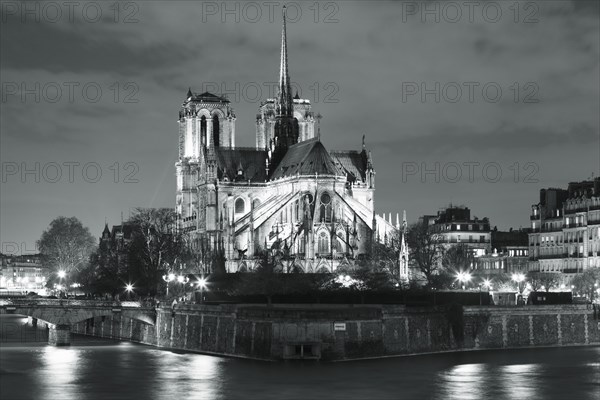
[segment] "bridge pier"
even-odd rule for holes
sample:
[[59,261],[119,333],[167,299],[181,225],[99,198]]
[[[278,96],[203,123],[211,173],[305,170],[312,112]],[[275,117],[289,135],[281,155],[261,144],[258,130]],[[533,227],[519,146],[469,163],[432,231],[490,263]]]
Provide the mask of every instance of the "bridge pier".
[[49,328],[48,344],[55,346],[69,346],[71,337],[71,329],[70,325],[54,325]]

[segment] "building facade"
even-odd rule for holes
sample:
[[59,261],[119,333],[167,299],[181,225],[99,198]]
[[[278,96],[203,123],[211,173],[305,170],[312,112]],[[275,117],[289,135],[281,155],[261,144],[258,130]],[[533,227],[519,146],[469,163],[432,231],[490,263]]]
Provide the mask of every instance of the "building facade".
[[437,216],[424,216],[432,231],[438,234],[444,247],[449,248],[457,244],[463,244],[472,250],[475,257],[479,257],[491,253],[491,231],[488,217],[480,219],[476,217],[471,218],[471,212],[469,208],[460,206],[451,206],[439,212]]
[[600,178],[586,181],[569,183],[567,189],[552,188],[540,190],[540,199],[539,203],[532,205],[530,218],[531,224],[531,232],[529,236],[529,270],[538,272],[573,273],[579,273],[588,268],[600,267]]
[[43,265],[41,256],[40,254],[22,255],[2,255],[0,257],[0,288],[6,289],[10,291],[20,291],[27,292],[31,291],[38,292],[44,290],[49,274],[48,268]]
[[284,272],[331,272],[341,265],[349,265],[359,255],[368,253],[379,221],[374,213],[375,191],[375,169],[363,136],[362,147],[357,150],[329,151],[322,145],[318,123],[319,115],[314,114],[310,101],[292,95],[288,65],[287,36],[284,6],[279,73],[278,96],[261,104],[256,119],[256,147],[244,148],[235,146],[236,116],[230,102],[226,98],[210,93],[195,94],[190,89],[179,113],[179,158],[176,164],[177,189],[176,208],[179,229],[187,231],[199,252],[220,251],[224,253],[227,272],[247,271],[256,268],[262,250],[282,252],[288,263],[278,266]]
[[509,274],[518,273],[526,273],[528,270],[529,253],[528,240],[528,230],[511,230],[507,231],[502,231],[492,230],[491,235],[491,253],[479,257],[475,259],[475,269],[492,274],[497,273],[505,273]]

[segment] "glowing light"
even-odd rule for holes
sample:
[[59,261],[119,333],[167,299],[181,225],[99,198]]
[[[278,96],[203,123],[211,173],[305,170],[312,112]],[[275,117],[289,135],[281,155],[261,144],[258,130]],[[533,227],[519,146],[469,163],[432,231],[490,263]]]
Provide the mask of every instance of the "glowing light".
[[458,280],[463,283],[467,282],[471,280],[471,274],[467,272],[462,272],[462,271],[457,274],[457,280]]
[[58,277],[62,279],[66,277],[66,272],[63,270],[59,270],[58,273]]
[[133,285],[129,283],[130,284],[127,284],[125,288],[127,292],[132,292],[134,289]]
[[171,274],[168,274],[168,280],[171,281],[175,279],[175,275],[173,273],[169,273]]
[[518,283],[519,283],[525,280],[525,278],[524,274],[520,273],[516,273],[512,275],[512,280]]
[[180,275],[177,277],[177,279],[179,283],[183,283],[184,281],[184,276]]
[[489,290],[490,289],[492,288],[492,283],[490,279],[484,279],[483,284],[482,282],[482,286]]
[[336,282],[342,285],[342,287],[348,288],[354,285],[357,285],[361,283],[361,281],[352,278],[352,277],[348,275],[344,275],[340,274],[336,279]]
[[200,278],[197,282],[198,287],[205,289],[207,285],[207,280],[204,278]]

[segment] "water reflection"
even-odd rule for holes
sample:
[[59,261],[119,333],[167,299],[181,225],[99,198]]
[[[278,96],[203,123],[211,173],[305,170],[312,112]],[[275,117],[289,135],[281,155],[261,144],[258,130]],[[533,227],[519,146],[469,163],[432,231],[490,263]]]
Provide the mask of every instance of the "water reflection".
[[500,367],[499,376],[499,380],[504,383],[505,390],[509,398],[523,398],[527,399],[534,398],[536,394],[534,389],[537,385],[537,375],[536,371],[543,369],[543,366],[534,364],[518,364],[516,365],[508,365]]
[[269,363],[193,354],[180,354],[141,345],[77,336],[76,344],[68,348],[55,348],[39,342],[18,343],[2,341],[0,345],[0,399],[22,399],[67,400],[71,399],[102,400],[131,398],[138,399],[262,399],[459,399],[600,399],[600,347],[540,349],[455,353],[340,363]]
[[440,386],[440,391],[444,398],[451,399],[463,399],[467,400],[474,399],[480,399],[484,397],[486,382],[486,366],[483,364],[462,364],[454,367],[447,371],[440,373],[440,379],[437,381]]
[[42,348],[40,356],[41,365],[36,375],[41,387],[45,388],[45,394],[51,398],[60,398],[65,400],[74,399],[78,399],[78,394],[76,386],[74,384],[77,378],[78,372],[78,366],[81,350],[49,346]]
[[160,369],[156,384],[157,394],[157,398],[172,399],[170,398],[178,399],[182,398],[191,399],[214,399],[218,397],[219,387],[219,381],[224,379],[219,366],[225,359],[194,354],[177,354],[168,352],[160,355],[165,367]]

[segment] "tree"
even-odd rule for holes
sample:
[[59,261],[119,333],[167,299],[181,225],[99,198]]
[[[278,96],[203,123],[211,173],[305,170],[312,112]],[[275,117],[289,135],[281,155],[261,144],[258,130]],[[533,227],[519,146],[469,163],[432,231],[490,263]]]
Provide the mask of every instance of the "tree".
[[407,239],[409,250],[410,258],[415,267],[420,271],[427,281],[428,286],[432,286],[436,283],[434,276],[439,273],[441,266],[441,260],[444,253],[440,235],[431,231],[425,221],[421,221],[410,226],[408,230]]
[[[37,244],[45,262],[56,277],[59,271],[64,271],[66,279],[73,280],[88,263],[90,255],[95,247],[95,240],[88,228],[83,226],[81,222],[75,217],[68,218],[61,216],[54,219],[50,224],[48,229],[43,232]],[[50,285],[51,281],[49,278],[48,282]]]
[[538,272],[531,271],[527,273],[527,282],[530,284],[533,291],[540,291],[544,290],[547,292],[549,292],[551,288],[556,287],[560,284],[560,275],[556,273]]
[[353,278],[361,282],[364,289],[378,290],[383,289],[390,289],[394,287],[396,283],[401,284],[398,274],[399,253],[396,244],[398,243],[390,239],[389,243],[382,243],[375,241],[372,247],[372,251],[369,257],[359,260],[355,268],[350,268],[347,274]]
[[584,272],[579,274],[572,279],[571,283],[574,287],[574,291],[587,297],[592,302],[596,297],[597,291],[600,287],[600,268],[587,268]]
[[267,304],[271,306],[273,296],[282,291],[281,282],[276,271],[276,264],[275,257],[270,254],[268,250],[262,250],[258,249],[256,254],[259,254],[260,260],[259,264],[253,272],[244,273],[235,290],[235,294],[244,295],[261,295],[266,297]]
[[91,293],[111,293],[113,296],[123,289],[125,285],[123,277],[123,270],[127,266],[123,265],[122,258],[117,247],[104,243],[99,246],[90,256],[89,266],[81,271],[79,281],[82,285],[84,290]]
[[176,230],[176,214],[174,210],[169,208],[151,209],[138,208],[128,222],[133,227],[131,241],[128,245],[129,253],[129,272],[131,280],[135,280],[137,287],[149,294],[156,294],[158,290],[158,285],[162,283],[161,276],[166,266],[174,265],[177,261],[185,246],[183,236]]
[[474,262],[474,255],[472,250],[468,246],[463,243],[455,245],[445,251],[442,260],[442,264],[445,270],[450,273],[467,271],[471,270]]

